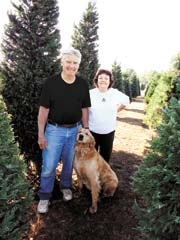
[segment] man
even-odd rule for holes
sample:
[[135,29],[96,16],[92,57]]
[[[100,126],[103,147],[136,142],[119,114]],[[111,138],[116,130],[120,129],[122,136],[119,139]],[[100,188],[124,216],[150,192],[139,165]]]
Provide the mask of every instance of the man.
[[49,200],[51,197],[54,185],[55,175],[55,171],[59,160],[61,159],[63,165],[60,180],[60,189],[63,194],[64,201],[68,201],[72,199],[71,185],[72,183],[72,165],[74,154],[74,148],[77,132],[82,122],[83,128],[88,128],[88,108],[91,104],[87,82],[76,75],[78,71],[81,60],[81,53],[77,50],[72,48],[62,52],[61,57],[62,72],[46,81],[42,90],[40,101],[40,106],[38,116],[38,143],[42,151],[42,157],[43,159],[41,176],[40,187],[38,194],[40,200],[37,209],[39,213],[46,213],[48,210]]

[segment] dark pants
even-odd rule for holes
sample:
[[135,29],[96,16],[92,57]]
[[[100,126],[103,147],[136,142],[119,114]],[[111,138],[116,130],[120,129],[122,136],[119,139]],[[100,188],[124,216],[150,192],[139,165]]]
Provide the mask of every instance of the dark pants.
[[95,139],[96,144],[95,147],[96,149],[104,159],[105,161],[109,163],[109,162],[111,155],[113,147],[113,143],[114,139],[115,131],[112,132],[107,134],[98,134],[91,131],[91,133]]

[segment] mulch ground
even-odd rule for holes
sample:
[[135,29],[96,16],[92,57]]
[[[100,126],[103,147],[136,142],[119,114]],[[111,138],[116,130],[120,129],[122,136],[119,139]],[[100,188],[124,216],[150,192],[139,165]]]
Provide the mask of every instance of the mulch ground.
[[55,187],[53,198],[47,214],[38,214],[36,210],[38,202],[36,199],[32,204],[32,208],[29,231],[27,235],[24,239],[33,240],[116,240],[139,240],[140,236],[136,229],[137,225],[137,221],[132,207],[135,201],[136,197],[131,186],[131,178],[139,165],[143,159],[143,155],[145,150],[148,145],[148,141],[153,137],[153,132],[146,127],[143,123],[144,111],[143,97],[139,97],[130,104],[127,109],[122,111],[118,114],[117,123],[113,152],[110,164],[118,176],[120,184],[113,198],[109,199],[103,199],[99,202],[97,214],[92,215],[87,212],[87,210],[91,202],[90,192],[86,191],[79,197],[77,189],[77,183],[76,174],[73,175],[74,183],[74,187],[73,191],[74,197],[72,201],[68,202],[63,202],[61,193],[60,193],[56,184]]

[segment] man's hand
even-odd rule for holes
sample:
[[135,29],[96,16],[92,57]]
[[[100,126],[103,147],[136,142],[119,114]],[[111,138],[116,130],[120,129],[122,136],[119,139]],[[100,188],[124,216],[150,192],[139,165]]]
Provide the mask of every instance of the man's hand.
[[88,127],[82,127],[86,130],[83,132],[87,133],[91,132],[90,131]]
[[42,150],[46,148],[47,146],[47,141],[45,137],[38,137],[38,143],[41,150],[42,148]]

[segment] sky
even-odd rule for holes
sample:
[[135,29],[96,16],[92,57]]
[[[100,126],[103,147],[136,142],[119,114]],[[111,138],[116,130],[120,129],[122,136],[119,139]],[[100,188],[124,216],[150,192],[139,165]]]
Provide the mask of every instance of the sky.
[[[110,69],[115,60],[123,69],[132,68],[139,74],[154,70],[159,71],[166,71],[170,66],[172,58],[180,51],[180,33],[179,29],[180,23],[180,16],[179,12],[180,6],[180,0],[105,0],[93,0],[96,2],[97,10],[99,17],[99,28],[98,32],[99,38],[99,61],[102,67]],[[89,0],[58,0],[60,14],[58,27],[60,30],[61,38],[61,42],[63,49],[71,45],[71,36],[73,32],[73,25],[78,24],[83,14],[87,8]],[[4,23],[7,23],[7,10],[11,8],[10,0],[0,0],[0,13],[1,17],[0,26],[0,36],[2,36]]]

